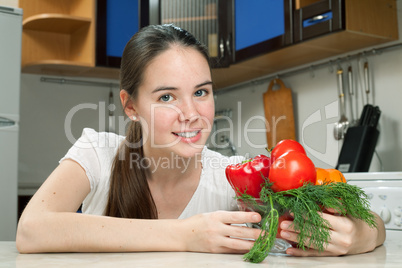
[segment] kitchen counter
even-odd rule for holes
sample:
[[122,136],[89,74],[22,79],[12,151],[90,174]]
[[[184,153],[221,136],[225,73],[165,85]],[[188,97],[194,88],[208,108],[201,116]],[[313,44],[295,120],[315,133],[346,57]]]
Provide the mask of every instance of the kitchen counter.
[[400,235],[392,237],[389,237],[383,246],[379,247],[372,252],[363,254],[339,257],[299,257],[277,256],[270,256],[261,263],[257,265],[243,261],[242,255],[232,254],[213,254],[181,252],[158,252],[136,253],[59,253],[37,254],[19,254],[15,246],[15,242],[0,242],[0,267],[112,267],[192,267],[228,267],[232,268],[239,267],[276,267],[364,267],[402,267],[402,240]]

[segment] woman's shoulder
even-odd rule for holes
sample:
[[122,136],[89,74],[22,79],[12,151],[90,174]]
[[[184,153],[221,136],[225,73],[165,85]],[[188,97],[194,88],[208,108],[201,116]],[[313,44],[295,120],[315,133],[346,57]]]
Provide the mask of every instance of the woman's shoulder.
[[109,132],[99,132],[91,128],[84,128],[82,132],[81,137],[75,142],[74,146],[78,146],[82,148],[94,148],[92,147],[101,148],[109,148],[119,146],[119,144],[126,138],[123,136],[115,133]]
[[85,170],[91,185],[91,189],[94,189],[98,184],[102,178],[108,178],[110,175],[110,169],[118,148],[121,143],[126,137],[114,133],[100,132],[90,128],[86,128],[82,130],[82,135],[75,141],[73,145],[59,162],[61,162],[66,159],[70,159],[76,162]]

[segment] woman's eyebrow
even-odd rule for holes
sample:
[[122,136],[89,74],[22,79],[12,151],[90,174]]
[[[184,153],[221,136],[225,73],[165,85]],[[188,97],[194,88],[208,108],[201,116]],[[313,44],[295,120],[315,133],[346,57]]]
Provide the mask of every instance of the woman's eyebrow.
[[[162,86],[160,87],[159,87],[152,91],[152,93],[156,93],[161,91],[170,90],[177,90],[179,89],[175,87],[171,87],[167,86],[166,87]],[[204,87],[202,86],[211,85],[214,83],[211,81],[208,81],[201,83],[195,86],[195,88]]]
[[179,88],[171,87],[165,87],[161,86],[163,87],[159,87],[152,91],[152,93],[156,93],[160,91],[169,90],[176,90]]
[[196,88],[202,87],[206,85],[211,85],[214,83],[211,81],[206,81],[206,82],[196,85],[195,89]]

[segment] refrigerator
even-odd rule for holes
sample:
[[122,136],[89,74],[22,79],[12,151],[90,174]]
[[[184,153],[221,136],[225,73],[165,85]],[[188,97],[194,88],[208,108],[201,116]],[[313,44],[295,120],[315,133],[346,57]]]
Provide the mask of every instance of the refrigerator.
[[18,212],[18,140],[19,132],[20,88],[21,58],[22,18],[22,9],[11,7],[0,6],[0,241],[11,241],[15,240]]

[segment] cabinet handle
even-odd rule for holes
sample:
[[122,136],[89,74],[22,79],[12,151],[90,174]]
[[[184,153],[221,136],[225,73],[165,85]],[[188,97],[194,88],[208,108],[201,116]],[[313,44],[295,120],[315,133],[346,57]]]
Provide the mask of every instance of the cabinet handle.
[[316,16],[315,16],[307,21],[309,22],[307,23],[316,23],[325,19],[328,18],[328,15],[318,15]]
[[231,34],[229,34],[226,41],[226,48],[228,52],[228,55],[231,56],[232,54],[231,49],[231,45],[230,47],[231,43]]
[[16,124],[16,122],[10,119],[6,118],[0,116],[0,128],[5,127],[7,127],[12,126]]
[[225,48],[224,47],[224,42],[223,38],[221,38],[219,48],[220,46],[220,51],[221,55],[219,56],[224,57]]

